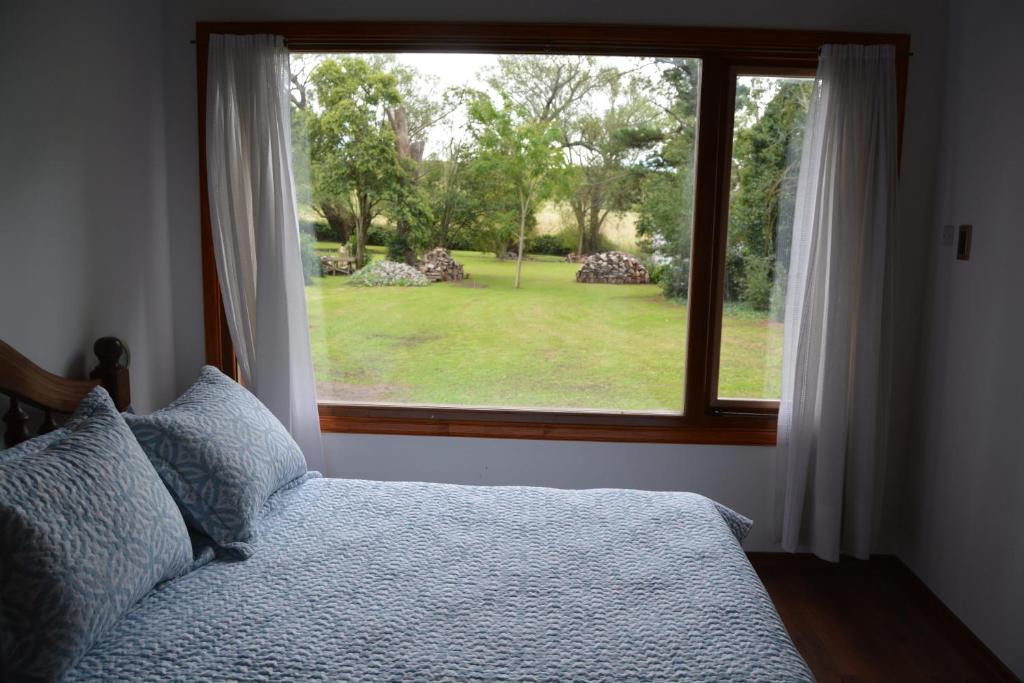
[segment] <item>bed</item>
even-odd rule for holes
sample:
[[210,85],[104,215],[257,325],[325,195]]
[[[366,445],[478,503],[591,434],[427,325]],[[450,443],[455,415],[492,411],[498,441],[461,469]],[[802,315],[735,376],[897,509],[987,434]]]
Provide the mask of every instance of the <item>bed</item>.
[[[487,487],[332,479],[308,472],[272,493],[260,509],[253,531],[252,554],[244,562],[217,556],[196,542],[196,568],[151,589],[100,636],[63,678],[68,681],[202,681],[813,681],[740,545],[751,521],[698,494],[606,489],[578,491],[523,487]],[[15,391],[0,348],[0,391],[27,403],[41,403],[41,396],[22,387]],[[91,383],[117,385],[109,367]]]

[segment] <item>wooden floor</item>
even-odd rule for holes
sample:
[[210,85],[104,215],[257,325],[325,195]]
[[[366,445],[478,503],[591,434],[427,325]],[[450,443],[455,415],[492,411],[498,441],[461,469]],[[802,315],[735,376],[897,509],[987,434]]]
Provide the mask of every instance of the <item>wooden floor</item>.
[[821,683],[840,681],[847,683],[877,681],[948,681],[956,683],[1018,681],[971,633],[897,558],[880,556],[869,561],[844,560],[839,564],[826,563],[810,556],[751,553],[750,558],[772,598],[795,644]]

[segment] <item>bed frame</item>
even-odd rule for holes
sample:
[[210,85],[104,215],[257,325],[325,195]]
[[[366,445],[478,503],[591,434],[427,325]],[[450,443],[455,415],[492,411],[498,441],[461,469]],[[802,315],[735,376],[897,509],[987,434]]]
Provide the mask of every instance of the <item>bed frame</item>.
[[131,400],[126,345],[117,337],[104,337],[97,340],[92,348],[99,362],[86,380],[68,379],[53,374],[40,367],[0,339],[0,393],[9,397],[9,405],[2,419],[6,426],[4,433],[4,445],[11,447],[30,438],[28,426],[29,416],[22,408],[23,403],[43,410],[43,419],[36,434],[44,434],[57,428],[56,415],[72,413],[85,395],[96,386],[103,386],[111,396],[118,410],[122,411],[128,408]]

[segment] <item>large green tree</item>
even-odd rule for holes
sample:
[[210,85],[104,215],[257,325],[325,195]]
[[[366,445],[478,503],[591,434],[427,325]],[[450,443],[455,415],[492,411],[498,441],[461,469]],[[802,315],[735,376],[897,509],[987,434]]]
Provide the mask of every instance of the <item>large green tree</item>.
[[477,148],[476,164],[477,172],[486,177],[496,186],[503,186],[514,196],[518,213],[517,254],[514,287],[520,288],[522,261],[528,222],[537,205],[553,193],[559,172],[564,164],[564,157],[559,144],[561,133],[556,125],[531,118],[523,107],[504,95],[498,107],[487,94],[479,93],[469,101],[468,109],[470,133]]
[[364,263],[368,232],[374,218],[382,212],[385,202],[401,192],[406,172],[397,154],[396,138],[387,113],[401,104],[399,89],[394,75],[360,57],[343,56],[322,61],[310,74],[309,81],[315,92],[319,111],[308,121],[314,202],[319,205],[348,206],[354,219],[355,257],[360,268]]

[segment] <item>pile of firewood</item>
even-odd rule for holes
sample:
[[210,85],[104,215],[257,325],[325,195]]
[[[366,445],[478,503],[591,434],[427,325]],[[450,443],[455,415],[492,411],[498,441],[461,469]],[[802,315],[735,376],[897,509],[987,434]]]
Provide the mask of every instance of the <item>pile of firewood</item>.
[[642,263],[632,255],[617,251],[612,251],[589,255],[575,276],[578,283],[634,284],[646,284],[650,282],[649,273]]
[[455,261],[446,249],[438,247],[425,253],[417,264],[417,268],[430,282],[447,281],[456,281],[463,280],[466,276],[462,265]]

